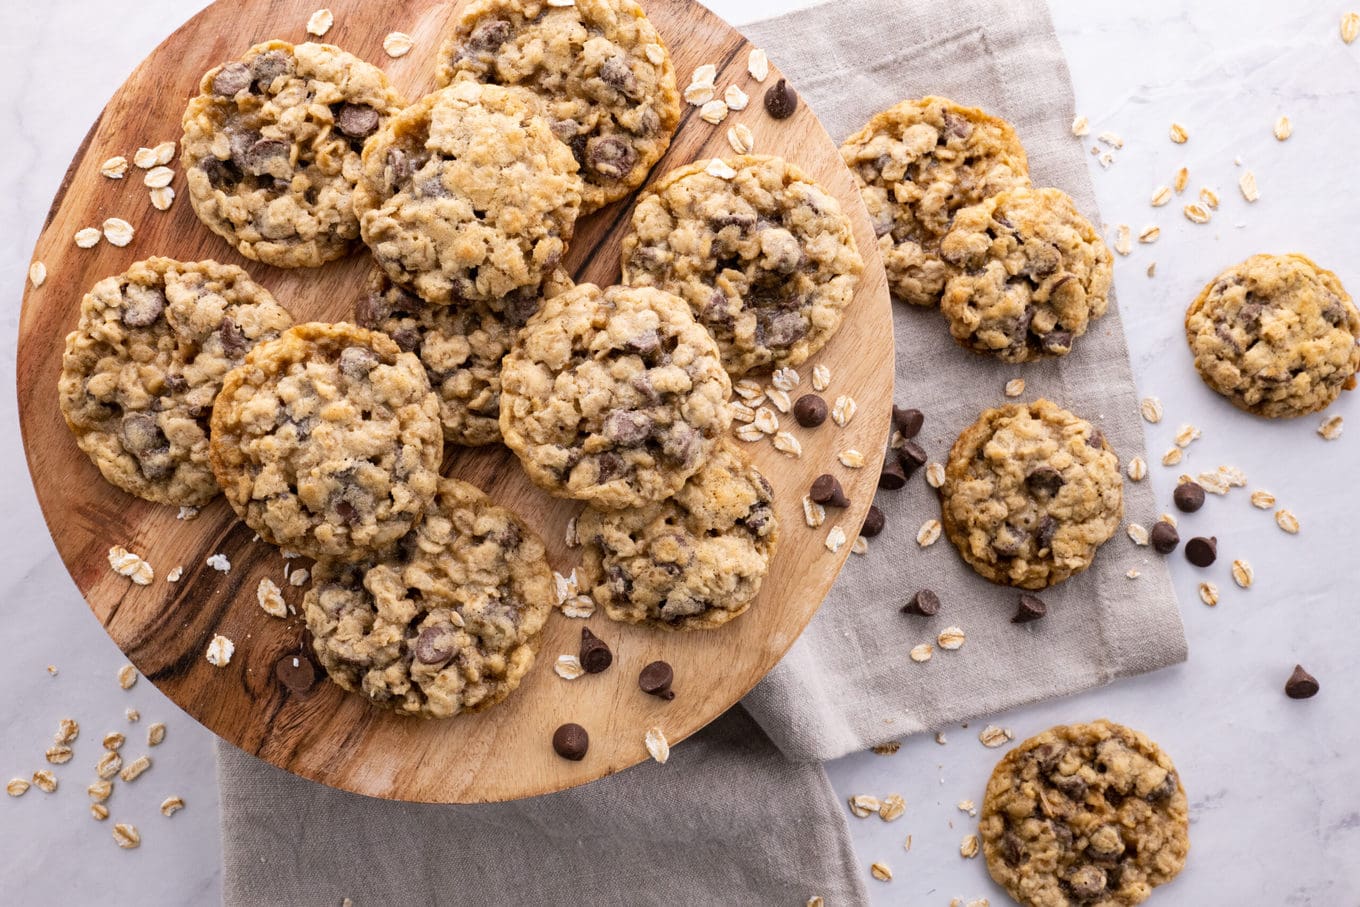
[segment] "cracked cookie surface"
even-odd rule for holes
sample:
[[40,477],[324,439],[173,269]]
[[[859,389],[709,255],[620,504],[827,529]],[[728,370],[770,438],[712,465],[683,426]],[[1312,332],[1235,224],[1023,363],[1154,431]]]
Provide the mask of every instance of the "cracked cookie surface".
[[726,161],[736,173],[730,180],[708,173],[709,161],[701,161],[673,171],[647,189],[634,210],[631,229],[623,244],[623,278],[627,285],[658,287],[686,299],[698,320],[717,338],[725,366],[732,376],[800,364],[823,346],[839,328],[864,266],[849,223],[838,202],[794,165],[775,157],[745,156]]
[[1343,390],[1354,388],[1360,363],[1360,315],[1336,276],[1300,254],[1274,255],[1260,253],[1228,269],[1203,289],[1186,313],[1185,328],[1197,371],[1208,385],[1243,410],[1271,418],[1294,417],[1319,411],[1334,402]]
[[522,520],[467,483],[441,478],[432,507],[420,524],[385,553],[357,564],[318,562],[312,586],[304,598],[304,611],[316,655],[332,680],[344,689],[361,694],[373,704],[411,717],[446,718],[491,707],[513,692],[533,664],[542,629],[554,603],[553,579],[543,544]]
[[414,355],[402,352],[387,335],[345,323],[300,325],[255,348],[225,379],[212,414],[212,468],[235,512],[268,543],[319,559],[356,560],[396,541],[421,517],[435,493],[443,447],[438,398],[431,392],[424,368]]
[[1029,907],[1126,907],[1146,901],[1154,887],[1170,882],[1181,871],[1189,851],[1187,797],[1171,759],[1145,735],[1109,721],[1101,720],[1086,724],[1055,727],[1023,742],[999,761],[987,786],[979,826],[989,873],[1018,902]]
[[1046,400],[987,410],[957,439],[949,455],[941,502],[943,527],[962,557],[981,575],[995,583],[1040,590],[1088,569],[1099,547],[1115,533],[1123,514],[1122,485],[1119,462],[1104,436],[1089,423]]
[[981,110],[934,96],[904,101],[874,116],[866,126],[841,146],[842,157],[856,177],[875,231],[892,292],[897,299],[916,305],[937,305],[950,271],[939,255],[939,242],[948,231],[956,213],[1001,191],[1029,184],[1026,152],[1010,124]]
[[552,272],[539,290],[522,290],[501,301],[500,313],[482,303],[472,302],[454,306],[435,306],[393,283],[381,269],[375,268],[370,278],[368,291],[355,305],[355,320],[360,326],[389,334],[402,350],[417,355],[426,369],[430,384],[440,401],[440,415],[446,442],[463,446],[480,446],[500,441],[499,414],[501,388],[500,367],[522,325],[543,301],[572,287],[571,279],[561,270]]
[[553,132],[572,150],[584,181],[584,212],[593,211],[624,196],[642,183],[652,166],[665,154],[680,118],[680,99],[669,52],[641,8],[631,0],[582,0],[561,6],[536,0],[476,0],[465,11],[439,53],[441,85],[462,79],[527,88],[539,97]]
[[257,342],[273,339],[293,324],[290,314],[240,268],[211,261],[185,263],[166,258],[154,258],[134,264],[126,273],[99,281],[83,299],[77,329],[67,336],[59,387],[60,408],[79,445],[109,482],[131,494],[154,502],[190,506],[203,505],[220,493],[209,462],[209,417],[224,377]]
[[729,439],[720,443],[707,463],[670,499],[635,509],[607,513],[588,507],[578,520],[578,537],[588,545],[584,562],[585,585],[611,619],[669,629],[691,630],[717,628],[745,612],[759,591],[778,543],[778,529],[770,485]]
[[1069,196],[1057,189],[1022,188],[1005,191],[959,213],[940,246],[940,255],[955,271],[947,281],[940,305],[956,341],[963,347],[1015,363],[1066,355],[1093,320],[1106,313],[1112,281],[1113,255],[1097,231],[1076,209]]
[[199,95],[191,100],[183,116],[182,152],[188,190],[194,211],[206,226],[233,245],[243,256],[280,267],[315,267],[348,254],[361,235],[352,203],[364,142],[405,105],[380,69],[332,46],[272,41],[252,47],[241,60],[214,68],[203,77]]
[[537,288],[564,256],[581,207],[582,182],[570,150],[553,136],[534,96],[526,90],[464,81],[434,92],[402,111],[366,144],[354,202],[364,241],[392,280],[440,306],[478,300],[498,310],[502,300],[525,288]]
[[505,443],[516,453],[530,478],[552,495],[587,501],[605,510],[636,507],[668,497],[701,467],[730,425],[730,380],[722,368],[717,346],[680,298],[656,289],[613,287],[603,290],[592,284],[582,284],[550,300],[530,319],[503,365],[500,425]]

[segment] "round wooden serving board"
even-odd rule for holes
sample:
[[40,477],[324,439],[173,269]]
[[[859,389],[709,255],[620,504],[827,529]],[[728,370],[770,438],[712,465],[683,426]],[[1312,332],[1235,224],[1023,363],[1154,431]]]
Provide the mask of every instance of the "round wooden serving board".
[[[799,369],[807,392],[813,364],[825,364],[833,376],[825,397],[852,395],[860,410],[846,428],[801,429],[789,415],[781,420],[802,442],[802,458],[787,458],[766,441],[744,445],[776,490],[782,542],[760,595],[746,615],[718,630],[683,634],[613,624],[600,613],[584,622],[553,613],[537,661],[517,693],[485,713],[432,722],[394,717],[322,679],[308,694],[292,693],[275,679],[274,663],[301,648],[304,620],[268,617],[256,604],[257,583],[271,577],[298,611],[305,590],[284,582],[285,560],[237,519],[221,497],[190,521],[179,521],[176,509],[132,498],[107,483],[77,447],[59,412],[56,391],[65,335],[76,326],[81,296],[96,282],[154,254],[189,260],[210,258],[243,266],[301,321],[349,319],[370,266],[362,253],[319,269],[278,270],[246,260],[197,222],[175,158],[177,198],[169,212],[155,211],[135,167],[120,181],[100,176],[103,160],[180,137],[180,117],[203,72],[266,39],[326,40],[383,67],[410,101],[433,89],[436,50],[459,5],[429,0],[328,0],[336,22],[324,39],[309,39],[304,25],[321,0],[220,0],[170,35],[115,94],[71,163],[34,253],[48,268],[46,283],[25,293],[20,328],[16,381],[28,464],[52,535],[71,575],[108,633],[147,678],[215,734],[276,766],[331,786],[378,797],[431,802],[496,801],[543,794],[598,779],[648,758],[643,733],[658,725],[674,745],[733,705],[780,659],[814,614],[850,551],[849,542],[834,554],[823,543],[836,524],[852,542],[873,498],[889,426],[894,371],[890,302],[872,228],[837,148],[804,104],[790,120],[775,121],[760,103],[776,72],[760,85],[747,72],[749,44],[723,21],[690,0],[649,0],[643,5],[672,52],[681,88],[701,63],[717,64],[719,90],[736,83],[751,95],[751,104],[719,127],[708,124],[688,104],[675,142],[652,176],[700,158],[732,155],[725,133],[737,121],[751,127],[757,153],[779,154],[797,163],[837,197],[852,219],[866,269],[845,324],[827,348]],[[565,545],[565,530],[578,505],[548,497],[531,485],[508,450],[449,450],[443,472],[472,482],[540,529],[555,570],[570,574],[581,553]],[[620,245],[632,209],[626,200],[579,222],[566,264],[579,282],[617,283]],[[612,644],[616,659],[609,671],[567,682],[552,671],[557,655],[576,652],[583,625]],[[828,471],[838,475],[853,504],[814,531],[805,525],[800,501],[814,477]],[[76,248],[76,231],[121,216],[137,228],[129,247]],[[582,762],[563,761],[550,749],[551,732],[569,720],[589,729],[591,749]],[[639,692],[640,667],[660,657],[674,665],[676,698],[669,703]],[[145,588],[111,572],[106,553],[121,544],[152,563],[156,580]],[[217,669],[205,660],[206,645],[219,632],[236,643],[229,665]],[[416,49],[401,59],[388,59],[381,44],[392,30],[412,34]],[[848,447],[865,453],[865,468],[845,469],[835,455]],[[204,562],[218,552],[231,561],[224,574]],[[179,564],[184,577],[172,585],[165,577]]]

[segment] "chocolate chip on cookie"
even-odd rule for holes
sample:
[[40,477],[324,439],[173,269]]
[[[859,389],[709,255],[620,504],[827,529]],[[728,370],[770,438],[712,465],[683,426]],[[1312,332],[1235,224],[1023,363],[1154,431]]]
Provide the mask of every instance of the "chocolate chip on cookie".
[[766,92],[764,98],[764,106],[771,117],[781,120],[791,117],[797,109],[798,101],[797,93],[788,84],[786,79],[781,78],[770,88]]
[[796,419],[801,426],[810,428],[819,426],[825,422],[829,412],[827,404],[823,398],[815,394],[806,394],[799,397],[794,404],[793,411]]
[[849,505],[849,500],[844,493],[839,481],[833,476],[829,474],[822,474],[816,478],[812,484],[809,497],[816,503],[836,507],[845,507]]
[[1213,564],[1216,559],[1216,537],[1193,537],[1185,544],[1185,554],[1188,561],[1196,567],[1204,568]]
[[902,613],[929,617],[937,614],[940,608],[940,599],[934,591],[929,589],[920,589],[908,603],[901,608]]
[[1177,529],[1165,520],[1158,520],[1153,526],[1149,534],[1149,540],[1152,547],[1159,553],[1168,554],[1175,550],[1179,543],[1179,535]]
[[673,670],[670,664],[663,660],[659,660],[650,663],[643,668],[639,676],[639,687],[645,693],[669,701],[675,699],[675,693],[671,688],[673,681]]
[[1190,513],[1198,511],[1203,505],[1205,501],[1205,490],[1198,483],[1191,481],[1185,481],[1178,484],[1173,494],[1173,500],[1177,508],[1183,512]]
[[574,723],[567,723],[558,727],[552,738],[552,745],[555,752],[563,758],[573,761],[579,761],[583,759],[587,752],[589,745],[589,737],[587,732],[581,725]]
[[602,672],[609,668],[613,660],[612,651],[606,642],[593,634],[589,628],[582,628],[579,652],[579,661],[586,672],[594,674]]
[[886,518],[882,511],[876,505],[871,505],[862,524],[859,535],[866,538],[874,537],[881,533],[885,526]]
[[1285,692],[1288,697],[1294,699],[1305,699],[1310,698],[1319,692],[1320,686],[1315,677],[1308,672],[1300,665],[1296,665],[1285,685]]

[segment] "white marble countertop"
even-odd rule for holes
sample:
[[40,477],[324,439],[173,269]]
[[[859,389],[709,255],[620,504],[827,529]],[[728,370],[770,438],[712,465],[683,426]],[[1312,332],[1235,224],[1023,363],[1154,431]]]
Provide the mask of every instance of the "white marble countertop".
[[[1192,853],[1185,872],[1156,904],[1354,904],[1360,881],[1360,791],[1353,779],[1360,743],[1360,677],[1352,666],[1355,556],[1350,542],[1360,491],[1349,471],[1360,465],[1360,393],[1331,409],[1354,424],[1337,442],[1318,438],[1316,416],[1278,425],[1240,415],[1204,387],[1194,374],[1179,328],[1184,306],[1219,269],[1257,251],[1304,251],[1360,290],[1354,215],[1355,148],[1360,145],[1360,41],[1347,48],[1337,37],[1340,15],[1360,2],[1223,0],[1113,4],[1053,0],[1054,18],[1071,66],[1078,106],[1096,134],[1112,130],[1126,141],[1109,170],[1090,160],[1106,224],[1160,225],[1161,240],[1117,261],[1117,284],[1140,391],[1163,399],[1166,420],[1149,428],[1150,480],[1167,504],[1177,474],[1233,463],[1300,517],[1302,533],[1287,536],[1239,490],[1181,522],[1193,534],[1217,534],[1221,558],[1206,576],[1175,556],[1173,570],[1191,647],[1190,663],[1068,699],[991,718],[1022,738],[1053,724],[1105,715],[1148,732],[1175,757],[1192,801]],[[145,726],[163,720],[170,730],[147,780],[116,792],[118,815],[142,827],[146,844],[133,853],[116,850],[107,826],[90,821],[82,772],[61,771],[62,792],[0,802],[0,873],[7,903],[201,904],[217,899],[221,881],[211,737],[144,681],[125,693],[113,679],[123,659],[92,618],[55,554],[29,484],[18,432],[13,381],[20,290],[34,241],[69,158],[114,87],[161,39],[199,7],[203,0],[139,0],[135,3],[50,0],[40,4],[6,4],[0,22],[0,286],[5,286],[1,351],[7,393],[0,394],[0,458],[10,478],[0,488],[1,546],[0,681],[8,704],[0,715],[0,778],[31,774],[61,716],[79,719],[85,739],[123,729],[129,756],[145,752]],[[955,803],[980,799],[995,753],[976,741],[978,725],[946,729],[947,744],[914,737],[893,757],[857,754],[827,766],[839,794],[901,792],[909,806],[898,822],[849,819],[863,873],[877,859],[893,867],[894,882],[868,882],[874,903],[946,905],[955,897],[1007,903],[978,860],[963,860],[957,848],[974,823]],[[737,23],[808,4],[795,0],[711,0],[712,8]],[[1287,700],[1281,686],[1297,660],[1319,677],[1324,691],[1307,703]],[[1179,210],[1202,185],[1218,191],[1223,203],[1208,226],[1190,224]],[[1166,469],[1155,462],[1185,422],[1204,431],[1180,468]],[[1183,164],[1191,170],[1188,197],[1155,211],[1147,200]],[[1234,587],[1227,565],[1236,557],[1251,561],[1257,578],[1249,591]],[[1236,189],[1243,168],[1256,172],[1262,198],[1249,206]],[[1217,583],[1223,599],[1215,609],[1201,604],[1195,589],[1202,578]],[[171,793],[189,804],[170,827],[156,808]],[[1166,138],[1172,120],[1187,126],[1191,141],[1178,147]],[[1279,143],[1271,128],[1281,114],[1293,120],[1294,135]],[[141,723],[128,727],[127,707],[140,709]]]

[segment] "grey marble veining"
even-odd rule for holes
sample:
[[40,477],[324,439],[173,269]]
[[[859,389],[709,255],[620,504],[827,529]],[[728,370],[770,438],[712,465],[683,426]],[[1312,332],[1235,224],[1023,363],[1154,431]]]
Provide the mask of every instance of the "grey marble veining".
[[[1352,474],[1360,460],[1360,403],[1348,398],[1331,410],[1354,424],[1340,440],[1326,444],[1314,433],[1318,418],[1274,425],[1240,415],[1204,387],[1193,372],[1179,326],[1184,306],[1217,270],[1255,251],[1303,250],[1360,290],[1354,231],[1354,150],[1360,142],[1360,44],[1342,45],[1336,27],[1346,3],[1207,0],[1116,5],[1054,0],[1054,17],[1071,65],[1080,112],[1092,120],[1092,136],[1110,129],[1126,141],[1109,170],[1090,159],[1106,225],[1161,226],[1161,238],[1117,262],[1117,280],[1140,392],[1161,397],[1167,417],[1149,430],[1150,479],[1167,506],[1176,475],[1232,463],[1299,516],[1304,531],[1288,537],[1239,490],[1182,520],[1183,534],[1217,534],[1222,556],[1206,576],[1176,558],[1174,571],[1191,646],[1189,664],[1089,693],[991,718],[1023,737],[1055,723],[1107,716],[1147,731],[1175,757],[1192,800],[1192,853],[1185,873],[1154,904],[1354,904],[1360,883],[1360,793],[1351,779],[1360,746],[1359,681],[1351,667],[1355,558],[1350,540],[1360,493]],[[0,395],[0,457],[9,478],[0,489],[5,544],[1,546],[0,677],[8,704],[0,713],[0,779],[32,774],[61,716],[81,721],[76,761],[57,769],[60,791],[0,800],[0,876],[7,903],[199,904],[217,900],[220,877],[211,737],[144,681],[125,693],[114,680],[123,659],[93,619],[57,558],[29,484],[17,430],[13,378],[20,290],[34,241],[69,158],[113,89],[164,36],[203,4],[197,0],[141,0],[129,3],[52,0],[0,9],[0,195],[0,353],[8,392]],[[945,905],[954,897],[1006,903],[980,861],[960,858],[958,844],[975,822],[954,804],[980,798],[996,753],[977,742],[978,725],[945,729],[947,744],[914,737],[893,757],[858,754],[828,766],[840,794],[901,792],[909,808],[896,823],[850,819],[863,869],[880,859],[896,872],[892,884],[868,881],[875,904]],[[116,819],[138,824],[145,843],[130,853],[114,847],[110,824],[92,821],[84,792],[101,736],[111,729],[128,734],[127,757],[149,752],[156,765],[134,785],[120,785],[109,805]],[[807,4],[797,0],[712,0],[714,10],[738,23]],[[1280,689],[1295,660],[1317,673],[1324,691],[1308,703],[1287,700]],[[1205,185],[1223,198],[1211,225],[1193,226],[1179,211]],[[1185,422],[1203,430],[1179,468],[1165,469],[1156,462]],[[1157,210],[1147,200],[1182,164],[1191,170],[1188,194]],[[1227,565],[1238,556],[1252,562],[1257,580],[1249,591],[1234,587]],[[1257,175],[1262,200],[1248,206],[1235,187],[1244,166]],[[1223,600],[1210,610],[1195,593],[1201,578],[1217,583]],[[165,744],[147,751],[144,729],[155,720],[170,726]],[[171,793],[185,798],[187,810],[168,820],[156,808]],[[1278,143],[1270,128],[1281,113],[1293,120],[1294,136]],[[1173,119],[1188,127],[1191,141],[1178,147],[1166,138]],[[123,717],[129,706],[143,714],[134,726]]]

